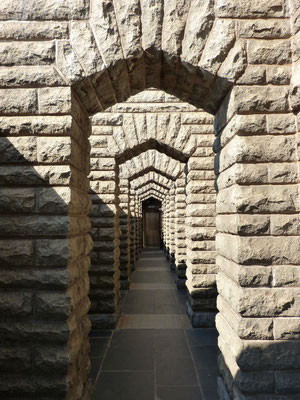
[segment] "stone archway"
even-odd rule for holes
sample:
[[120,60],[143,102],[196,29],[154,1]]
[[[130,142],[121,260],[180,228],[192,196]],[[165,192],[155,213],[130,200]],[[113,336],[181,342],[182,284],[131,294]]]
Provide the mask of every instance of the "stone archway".
[[[80,399],[88,398],[88,288],[89,251],[91,247],[88,212],[90,206],[88,192],[90,115],[107,108],[148,87],[157,87],[216,115],[214,124],[217,138],[215,145],[218,194],[217,207],[217,234],[219,309],[217,323],[220,334],[219,345],[222,353],[220,363],[223,379],[219,384],[221,398],[231,397],[236,399],[266,396],[287,398],[296,395],[292,378],[299,367],[299,343],[297,298],[299,254],[298,217],[299,209],[297,135],[295,116],[299,109],[297,75],[297,51],[291,52],[291,37],[297,33],[289,17],[297,17],[297,8],[293,3],[291,10],[280,0],[274,5],[254,1],[246,4],[236,0],[226,1],[184,2],[181,8],[176,1],[164,4],[158,0],[149,8],[146,2],[94,1],[90,12],[86,0],[78,0],[76,4],[46,1],[36,7],[32,2],[16,4],[5,1],[0,4],[2,34],[10,42],[1,42],[2,65],[1,78],[1,181],[3,194],[1,250],[3,315],[9,319],[1,322],[1,334],[7,349],[7,360],[19,360],[2,375],[4,396],[43,396],[50,388],[57,398]],[[186,209],[192,211],[186,222],[193,226],[195,217],[209,224],[205,204],[195,207],[191,202]],[[190,182],[210,176],[205,162],[196,160]],[[114,167],[106,156],[102,164],[110,174],[111,195],[118,190]],[[289,87],[293,61],[291,96]],[[297,50],[297,36],[292,42]]]

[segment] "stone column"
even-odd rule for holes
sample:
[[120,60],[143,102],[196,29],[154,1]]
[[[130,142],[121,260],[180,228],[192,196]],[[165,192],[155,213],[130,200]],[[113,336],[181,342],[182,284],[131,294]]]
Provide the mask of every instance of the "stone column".
[[94,243],[94,247],[91,257],[92,264],[90,272],[90,281],[91,289],[90,293],[91,305],[89,314],[92,324],[95,329],[113,329],[118,319],[118,310],[120,281],[119,258],[120,254],[119,243],[120,239],[119,216],[120,212],[119,205],[119,190],[118,165],[116,165],[114,158],[109,158],[109,150],[107,147],[107,136],[103,135],[98,130],[91,136],[91,158],[92,170],[90,175],[91,185],[91,196],[93,205],[91,215],[91,220]]
[[89,171],[89,146],[90,123],[87,115],[76,98],[71,96],[71,89],[67,87],[34,89],[15,89],[6,95],[5,100],[7,108],[6,117],[1,117],[1,135],[9,134],[8,138],[0,137],[1,160],[0,177],[1,204],[0,209],[1,236],[0,241],[0,335],[2,359],[0,369],[0,398],[42,398],[49,395],[57,399],[88,399],[90,390],[89,377],[90,362],[88,357],[89,349],[88,335],[90,324],[87,314],[90,304],[88,296],[89,288],[88,270],[90,266],[89,253],[92,247],[92,241],[89,235],[90,225],[88,214],[90,208],[88,175]]
[[172,181],[172,186],[169,192],[169,244],[170,264],[170,268],[171,270],[175,270],[175,189],[174,184]]
[[136,214],[135,196],[134,191],[131,187],[130,190],[130,204],[129,211],[130,211],[129,215],[130,235],[130,265],[131,271],[135,271],[136,259],[136,217],[135,212]]
[[163,250],[165,253],[165,196],[162,200],[162,204],[161,211],[162,209],[161,216],[161,232],[162,236]]
[[215,249],[215,198],[212,145],[213,139],[213,135],[207,135],[203,137],[196,135],[197,149],[190,158],[187,164],[187,180],[186,191],[187,195],[186,200],[187,204],[186,211],[186,235],[187,253],[186,262],[187,268],[186,273],[187,279],[186,284],[188,292],[187,312],[194,327],[210,327],[215,325],[216,305],[216,273],[217,271],[215,261],[216,256]]
[[175,261],[176,283],[179,290],[185,288],[186,274],[186,227],[185,223],[186,209],[186,200],[185,187],[186,183],[185,178],[185,174],[181,174],[180,178],[176,179],[175,198]]
[[142,203],[140,200],[139,205],[139,240],[140,238],[139,245],[139,254],[142,251],[143,247],[143,216],[142,207]]
[[138,258],[143,246],[143,234],[142,215],[142,206],[141,201],[139,195],[136,196],[137,201],[136,204],[136,210],[137,220],[136,218],[137,224],[137,258]]
[[170,193],[166,194],[165,211],[165,249],[166,257],[169,261],[170,257],[170,220],[169,207],[170,203],[169,194]]
[[129,211],[129,186],[128,179],[120,179],[120,193],[119,197],[120,201],[120,214],[119,221],[121,233],[120,240],[120,290],[128,290],[130,285],[131,273],[130,248],[130,227],[129,218],[130,220]]
[[267,398],[296,399],[299,395],[300,346],[299,269],[300,262],[299,217],[299,177],[296,126],[295,115],[289,110],[288,87],[271,85],[251,88],[236,87],[221,108],[215,120],[217,138],[215,146],[218,196],[217,201],[217,264],[219,268],[218,279],[218,306],[217,327],[220,334],[219,344],[222,354],[218,360],[222,376],[219,385],[220,398],[249,399]]

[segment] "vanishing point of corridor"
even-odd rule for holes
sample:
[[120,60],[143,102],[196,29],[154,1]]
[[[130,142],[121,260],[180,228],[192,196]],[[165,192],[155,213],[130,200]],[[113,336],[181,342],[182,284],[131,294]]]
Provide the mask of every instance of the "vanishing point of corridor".
[[92,331],[90,336],[91,350],[90,356],[92,365],[91,376],[94,387],[92,400],[217,400],[217,379],[218,375],[217,366],[217,333],[215,329],[192,329],[188,318],[185,313],[184,305],[186,298],[185,292],[177,290],[172,272],[162,250],[154,248],[146,248],[142,252],[135,271],[130,289],[123,299],[122,312],[116,331]]

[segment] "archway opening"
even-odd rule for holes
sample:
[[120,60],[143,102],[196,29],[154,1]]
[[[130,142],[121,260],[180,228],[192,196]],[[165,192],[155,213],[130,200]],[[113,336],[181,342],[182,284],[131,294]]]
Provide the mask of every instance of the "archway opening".
[[142,205],[143,217],[143,247],[151,247],[162,248],[161,225],[161,209],[162,203],[158,200],[151,196],[149,199],[143,201]]

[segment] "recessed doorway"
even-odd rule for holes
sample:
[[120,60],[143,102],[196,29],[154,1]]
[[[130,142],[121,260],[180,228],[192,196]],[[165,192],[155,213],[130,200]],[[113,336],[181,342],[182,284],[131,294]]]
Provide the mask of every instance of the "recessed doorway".
[[161,208],[161,202],[155,198],[151,197],[143,202],[143,243],[144,247],[161,247],[161,214],[160,210]]

